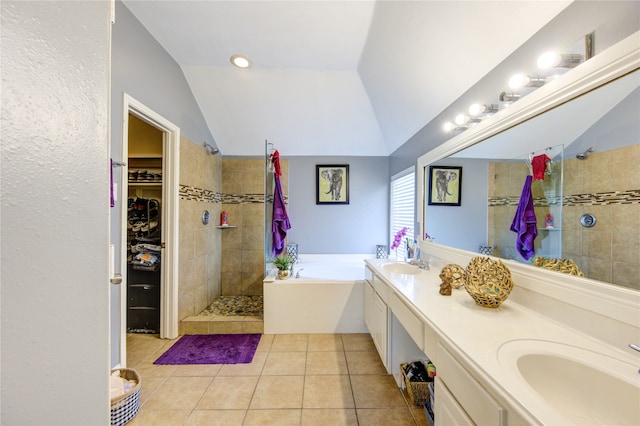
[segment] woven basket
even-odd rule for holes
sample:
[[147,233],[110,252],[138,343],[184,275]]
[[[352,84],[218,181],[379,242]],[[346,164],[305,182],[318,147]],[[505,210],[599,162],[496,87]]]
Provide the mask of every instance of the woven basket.
[[585,275],[583,273],[573,260],[567,259],[559,259],[543,257],[536,257],[534,260],[534,265],[546,269],[556,271],[581,277]]
[[513,283],[510,271],[499,259],[495,261],[487,257],[474,257],[467,266],[466,271],[465,289],[474,300],[477,305],[490,308],[497,308],[507,299],[513,287]]
[[141,380],[139,375],[135,370],[126,368],[112,370],[112,373],[118,371],[121,377],[128,380],[135,380],[137,383],[132,390],[121,396],[117,397],[111,399],[111,426],[119,426],[124,425],[132,419],[137,413],[140,407],[140,402]]
[[405,372],[405,369],[408,363],[404,363],[400,365],[400,370],[402,375],[403,381],[407,390],[408,395],[416,406],[423,406],[430,396],[429,385],[430,382],[424,382],[410,381]]

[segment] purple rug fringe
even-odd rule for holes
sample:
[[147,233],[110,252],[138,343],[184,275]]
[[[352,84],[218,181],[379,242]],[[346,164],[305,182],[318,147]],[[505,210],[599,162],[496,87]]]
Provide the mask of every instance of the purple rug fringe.
[[171,365],[190,364],[235,364],[250,363],[252,360],[261,337],[261,334],[226,334],[200,335],[184,335],[170,348],[153,363],[156,364]]

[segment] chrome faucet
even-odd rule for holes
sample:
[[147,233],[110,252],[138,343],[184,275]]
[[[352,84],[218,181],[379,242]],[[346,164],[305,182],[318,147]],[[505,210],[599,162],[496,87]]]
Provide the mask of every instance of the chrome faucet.
[[295,278],[300,278],[300,273],[303,269],[304,271],[304,268],[299,268],[301,269],[298,269],[295,275]]
[[424,260],[420,258],[414,258],[416,259],[412,259],[408,262],[412,265],[416,265],[421,269],[427,270],[430,270],[430,264],[429,260]]

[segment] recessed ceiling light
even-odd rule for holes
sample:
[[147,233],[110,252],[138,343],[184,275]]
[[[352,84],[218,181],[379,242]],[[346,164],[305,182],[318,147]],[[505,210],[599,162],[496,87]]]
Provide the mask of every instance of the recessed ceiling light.
[[232,55],[230,59],[231,63],[235,66],[239,68],[246,68],[250,67],[251,63],[251,62],[246,56],[242,55]]

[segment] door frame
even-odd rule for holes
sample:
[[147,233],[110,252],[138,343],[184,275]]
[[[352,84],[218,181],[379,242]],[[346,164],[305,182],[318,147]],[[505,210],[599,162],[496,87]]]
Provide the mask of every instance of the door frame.
[[[128,153],[128,131],[129,113],[163,132],[163,175],[161,215],[162,219],[162,239],[165,246],[162,250],[161,279],[160,332],[160,338],[175,339],[178,335],[178,246],[179,202],[178,198],[179,174],[180,128],[126,93],[123,96],[122,139],[122,154],[124,158]],[[126,275],[127,267],[126,263],[127,253],[126,243],[127,203],[123,202],[121,210],[121,232],[120,267],[123,277],[120,294],[121,331],[120,336],[121,364],[126,365],[127,305],[127,279]],[[122,169],[122,181],[120,196],[123,201],[128,199],[128,165]]]

